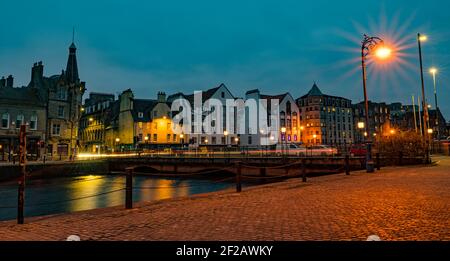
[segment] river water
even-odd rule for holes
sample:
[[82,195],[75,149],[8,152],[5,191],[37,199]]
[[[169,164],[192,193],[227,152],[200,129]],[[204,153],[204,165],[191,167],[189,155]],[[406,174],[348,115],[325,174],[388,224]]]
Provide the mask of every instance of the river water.
[[[107,175],[85,175],[74,177],[65,177],[41,180],[30,180],[26,182],[25,203],[25,218],[35,216],[72,212],[107,207],[124,205],[125,197],[125,177],[121,176]],[[228,182],[214,182],[206,180],[189,179],[166,178],[139,176],[135,176],[133,182],[133,202],[146,201],[151,201],[172,198],[187,196],[221,190],[233,187],[235,184]],[[0,220],[8,220],[15,219],[17,214],[17,183],[10,183],[8,184],[0,184]]]

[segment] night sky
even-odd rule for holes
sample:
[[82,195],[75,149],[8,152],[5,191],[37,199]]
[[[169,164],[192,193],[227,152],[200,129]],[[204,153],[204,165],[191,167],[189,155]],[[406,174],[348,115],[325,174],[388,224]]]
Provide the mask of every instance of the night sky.
[[46,76],[60,73],[65,67],[73,29],[75,25],[75,42],[78,48],[78,60],[81,80],[86,81],[88,91],[116,93],[131,87],[138,98],[154,98],[159,90],[163,90],[170,94],[178,91],[189,92],[210,88],[225,83],[236,96],[243,96],[246,90],[257,88],[271,94],[290,92],[295,97],[305,94],[315,81],[324,93],[351,98],[355,103],[363,98],[359,54],[359,46],[364,33],[381,37],[396,47],[394,59],[387,63],[370,63],[368,92],[370,100],[411,103],[411,95],[419,93],[420,87],[416,35],[419,31],[428,35],[429,40],[423,46],[427,99],[434,104],[432,79],[428,71],[431,66],[438,67],[438,92],[441,110],[450,121],[450,63],[450,20],[448,16],[450,1],[439,0],[357,1],[331,1],[327,0],[299,1],[244,0],[234,1],[173,1],[46,1],[2,1],[0,27],[0,76],[14,74],[16,85],[28,85],[32,63],[43,60]]

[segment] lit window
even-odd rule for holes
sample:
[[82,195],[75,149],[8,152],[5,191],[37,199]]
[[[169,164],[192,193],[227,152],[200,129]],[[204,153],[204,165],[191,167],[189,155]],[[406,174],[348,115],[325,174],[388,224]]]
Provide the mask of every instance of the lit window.
[[143,112],[138,112],[138,118],[143,118],[144,115]]
[[60,134],[60,128],[61,128],[60,124],[53,124],[52,127],[52,135],[59,136]]

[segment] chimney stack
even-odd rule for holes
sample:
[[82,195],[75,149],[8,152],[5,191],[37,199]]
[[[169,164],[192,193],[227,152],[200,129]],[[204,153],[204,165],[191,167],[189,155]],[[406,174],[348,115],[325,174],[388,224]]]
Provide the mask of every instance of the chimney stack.
[[31,81],[31,85],[34,86],[39,86],[43,79],[43,65],[41,61],[39,62],[34,64],[32,68]]
[[159,103],[163,103],[166,102],[166,93],[164,92],[158,92],[157,97],[157,99]]
[[6,87],[10,87],[12,88],[14,83],[14,79],[12,75],[9,75],[6,80]]
[[6,85],[6,81],[5,77],[2,77],[0,80],[0,88],[7,86]]

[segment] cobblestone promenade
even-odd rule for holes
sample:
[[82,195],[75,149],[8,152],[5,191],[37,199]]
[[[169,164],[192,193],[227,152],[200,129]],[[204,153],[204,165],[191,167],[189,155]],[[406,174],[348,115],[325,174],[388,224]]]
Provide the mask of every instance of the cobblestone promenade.
[[387,168],[373,174],[355,172],[348,176],[342,174],[308,179],[306,184],[297,179],[275,184],[246,189],[239,195],[230,191],[220,192],[188,198],[138,204],[134,210],[125,210],[121,207],[94,210],[90,211],[27,219],[25,225],[16,225],[14,221],[0,222],[0,240],[64,240],[68,235],[75,234],[80,236],[82,240],[365,240],[370,235],[376,234],[383,240],[450,240],[450,157],[435,158],[438,164],[432,167],[409,167]]

